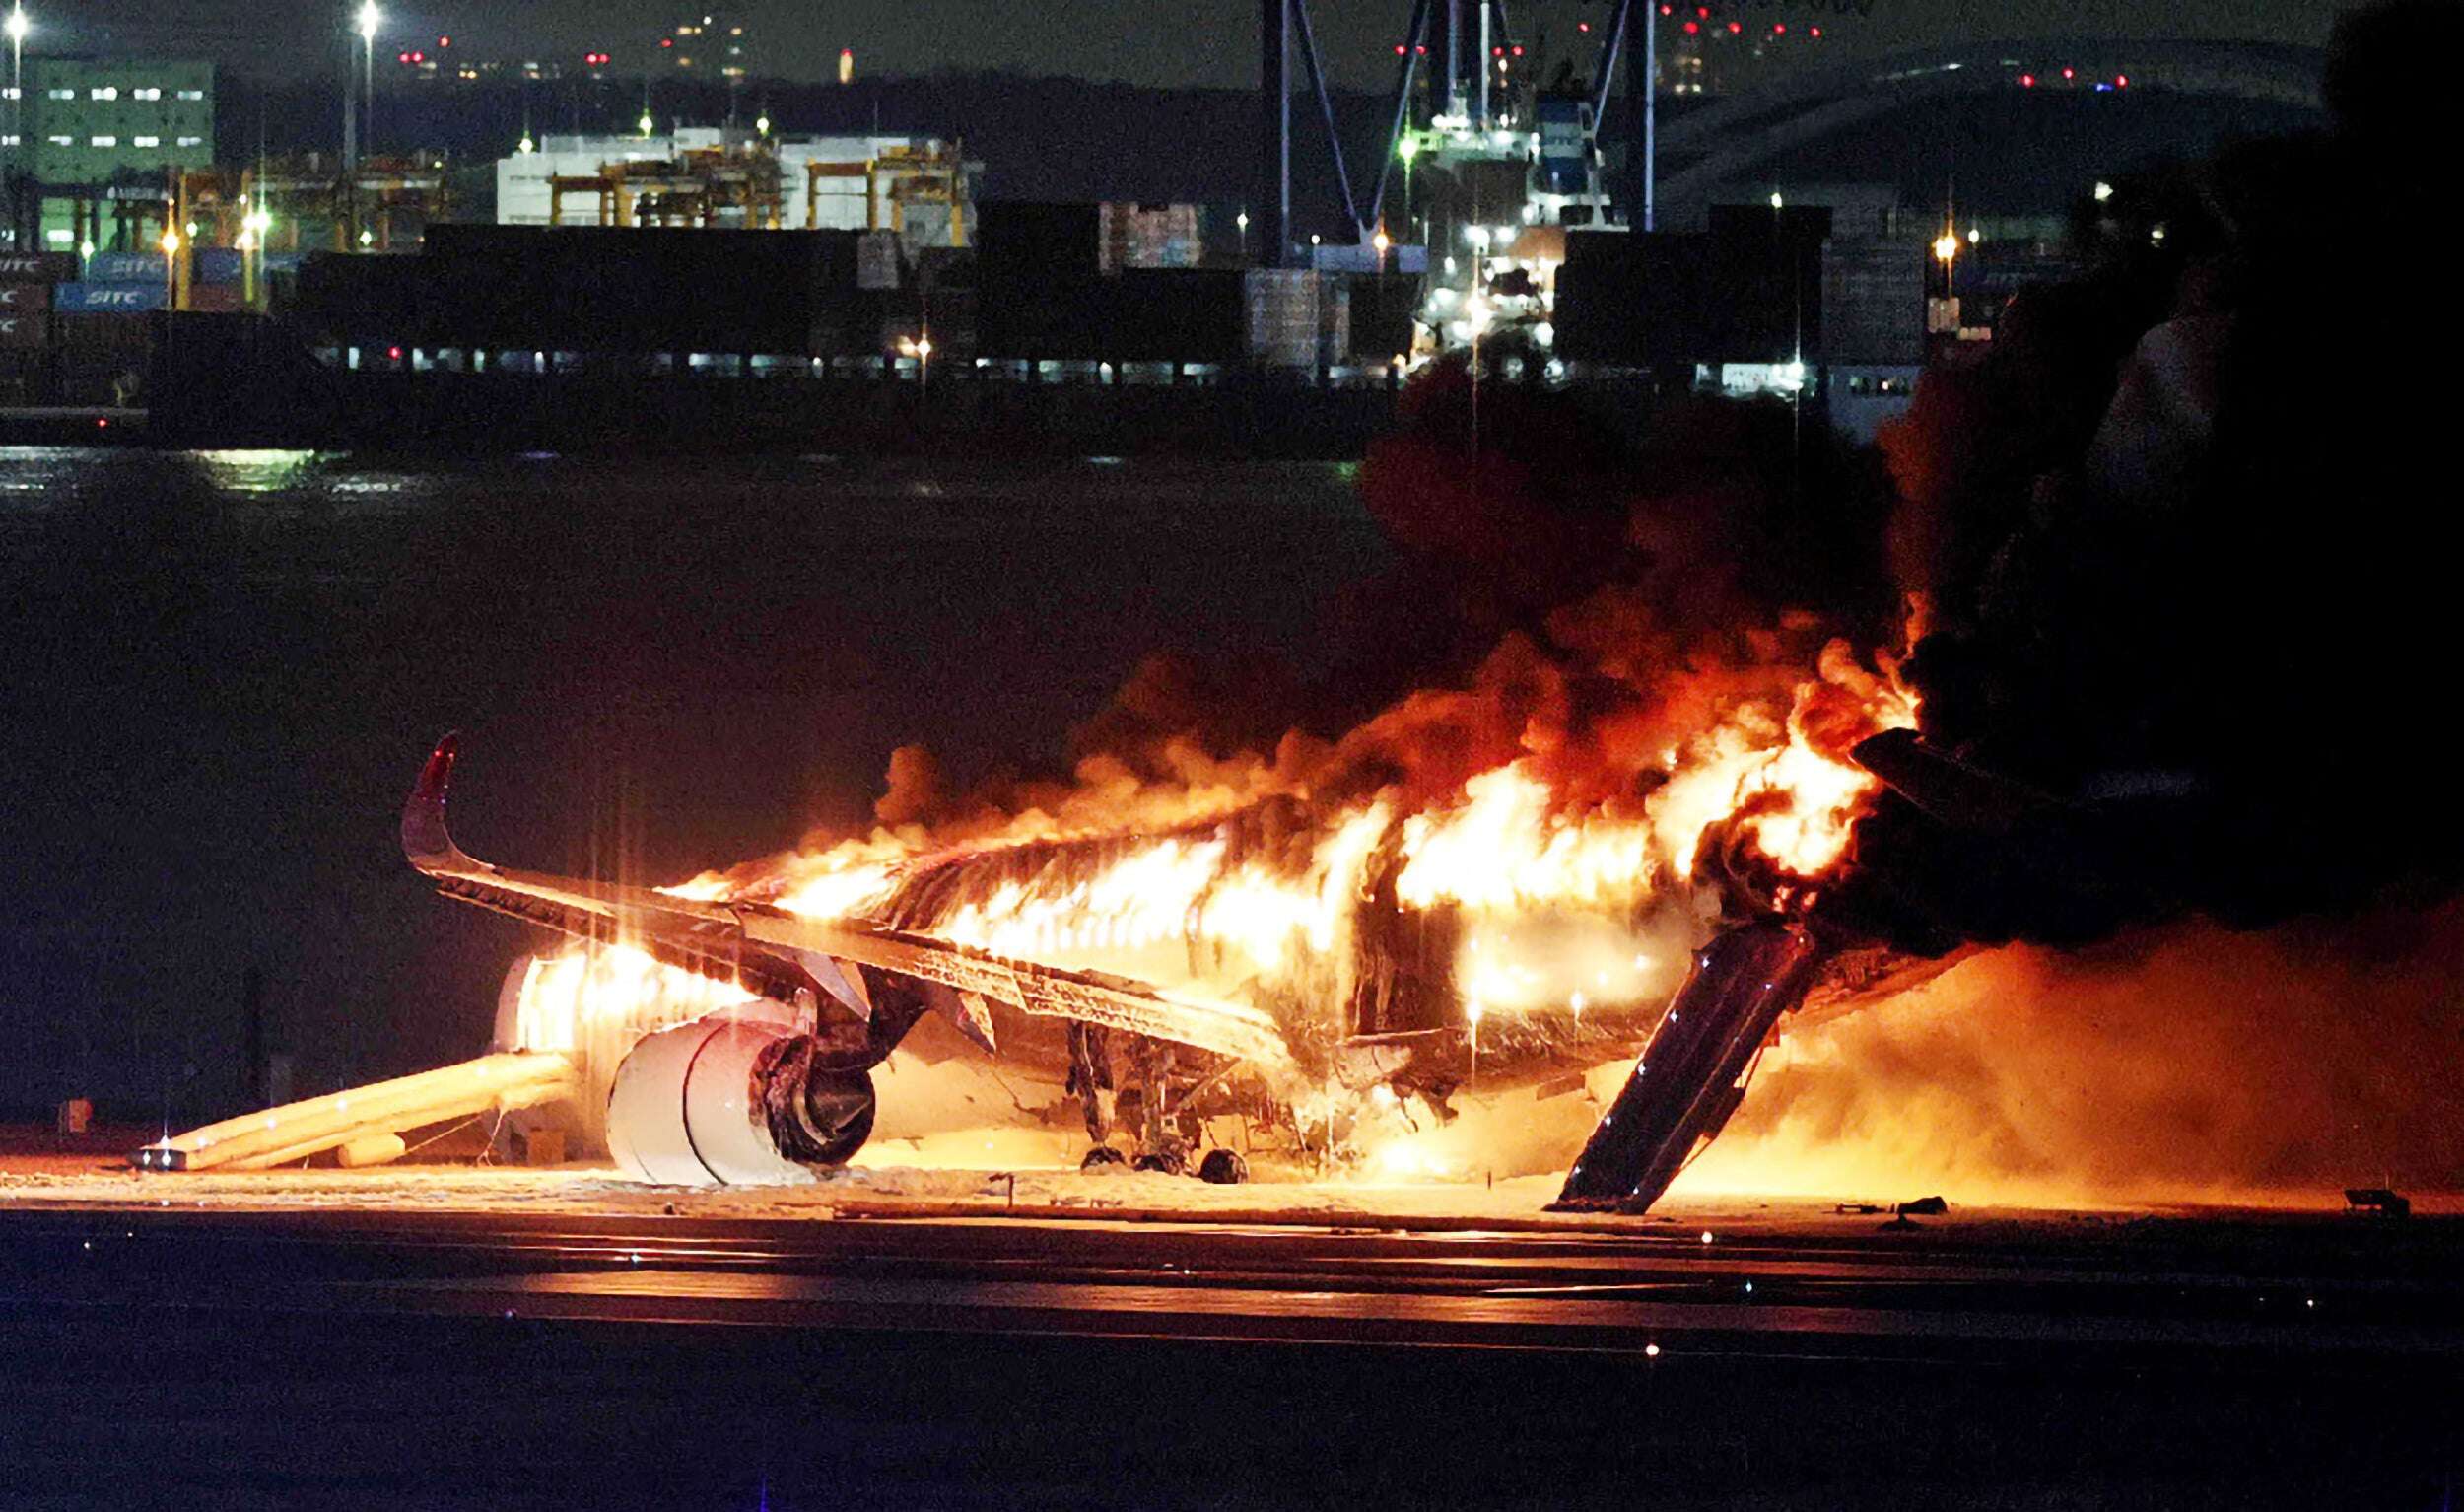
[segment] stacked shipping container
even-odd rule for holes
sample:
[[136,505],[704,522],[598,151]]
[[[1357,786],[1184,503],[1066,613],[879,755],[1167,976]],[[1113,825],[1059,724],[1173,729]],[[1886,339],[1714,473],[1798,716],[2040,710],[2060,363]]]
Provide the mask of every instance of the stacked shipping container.
[[[0,253],[0,395],[17,404],[96,405],[128,397],[149,364],[148,314],[169,308],[172,294],[170,270],[162,252],[98,251],[83,260],[71,253]],[[240,253],[231,248],[198,247],[181,252],[187,285],[185,308],[201,311],[236,311],[242,307],[244,271]]]

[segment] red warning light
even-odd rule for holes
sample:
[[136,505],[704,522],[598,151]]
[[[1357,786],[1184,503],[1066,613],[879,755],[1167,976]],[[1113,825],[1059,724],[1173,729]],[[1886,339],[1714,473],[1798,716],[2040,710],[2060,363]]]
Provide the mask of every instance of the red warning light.
[[1822,35],[1822,29],[1818,26],[1814,26],[1810,29],[1810,37],[1818,38]]
[[1414,49],[1415,54],[1419,56],[1425,56],[1427,52],[1426,45],[1416,45]]
[[1404,56],[1407,48],[1403,44],[1397,44],[1394,49],[1397,56]]
[[1689,35],[1697,34],[1701,29],[1698,22],[1689,20],[1683,24],[1683,32]]
[[440,35],[438,39],[438,45],[440,49],[451,46],[451,39],[449,35]]
[[1673,5],[1663,4],[1660,8],[1660,14],[1665,17],[1673,14]]
[[1728,30],[1731,34],[1742,34],[1742,22],[1733,21],[1728,24]]
[[1586,21],[1582,21],[1578,23],[1578,31],[1582,33],[1588,34],[1590,30],[1590,24]]
[[404,51],[397,54],[397,59],[398,63],[408,65],[411,61],[411,56],[408,51]]
[[2022,88],[2034,88],[2036,81],[2034,74],[2021,74],[2019,81]]
[[1787,31],[1787,26],[1783,23],[1773,25],[1773,29],[1774,34],[1785,34]]
[[1516,45],[1511,48],[1511,55],[1515,57],[1522,57],[1525,53],[1524,47],[1520,45]]
[[2062,76],[2064,80],[2069,81],[2075,79],[2075,70],[2069,66],[2062,69]]
[[402,349],[398,346],[388,347],[388,356],[390,360],[399,361],[403,354]]
[[1695,13],[1698,19],[1708,19],[1710,14],[1709,10],[1707,6],[1698,6]]
[[2117,75],[2114,82],[2115,88],[2122,89],[2129,87],[2129,79],[2127,75]]
[[425,63],[425,57],[424,51],[414,51],[410,56],[410,60],[414,63]]
[[659,44],[662,49],[672,48],[673,44],[672,38],[662,38]]

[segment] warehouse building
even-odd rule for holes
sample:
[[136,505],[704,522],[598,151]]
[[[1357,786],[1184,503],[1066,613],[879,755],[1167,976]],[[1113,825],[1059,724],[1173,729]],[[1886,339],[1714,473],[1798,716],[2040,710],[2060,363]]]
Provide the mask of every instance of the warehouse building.
[[40,248],[74,250],[80,235],[74,203],[109,200],[114,192],[160,195],[171,169],[206,169],[214,163],[214,65],[194,59],[28,57],[24,65],[24,142],[11,157],[12,169],[22,164],[41,189],[41,204],[29,203],[16,212]]

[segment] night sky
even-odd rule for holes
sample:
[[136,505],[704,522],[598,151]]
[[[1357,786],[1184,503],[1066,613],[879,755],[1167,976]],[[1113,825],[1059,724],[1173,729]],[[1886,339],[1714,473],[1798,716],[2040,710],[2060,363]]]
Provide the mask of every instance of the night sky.
[[[1254,79],[1255,0],[755,0],[735,7],[753,33],[758,73],[814,78],[833,68],[839,47],[853,46],[866,72],[913,73],[941,68],[1005,68],[1163,86],[1240,86]],[[1871,16],[1834,18],[1829,0],[1748,0],[1748,8],[1781,17],[1820,12],[1828,24],[1825,45],[1877,48],[1919,43],[1949,34],[2060,34],[2234,36],[2308,43],[2322,42],[2340,7],[2311,0],[2186,0],[2158,7],[2105,0],[2019,0],[1987,9],[1953,0],[1873,0]],[[150,0],[85,0],[73,7],[38,2],[32,9],[39,30],[29,50],[203,52],[253,73],[297,77],[320,70],[312,18],[329,10],[338,55],[347,6],[233,0],[188,0],[174,8]],[[452,34],[456,45],[484,57],[562,56],[599,48],[615,53],[618,72],[639,65],[660,33],[693,8],[678,0],[534,0],[515,6],[428,0],[390,7],[381,45]],[[1405,0],[1317,0],[1317,26],[1337,76],[1362,86],[1383,80],[1409,8]],[[1605,15],[1605,0],[1527,0],[1512,7],[1519,29],[1566,34],[1579,17]]]

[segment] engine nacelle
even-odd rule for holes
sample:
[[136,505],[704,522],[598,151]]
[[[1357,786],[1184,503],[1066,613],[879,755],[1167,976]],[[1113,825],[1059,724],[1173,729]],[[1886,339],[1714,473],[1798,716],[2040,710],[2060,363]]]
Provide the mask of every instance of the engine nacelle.
[[755,1003],[714,1013],[644,1036],[626,1055],[613,1079],[607,1110],[607,1144],[619,1168],[632,1179],[666,1185],[764,1185],[797,1181],[812,1169],[841,1165],[859,1149],[872,1129],[875,1106],[869,1075],[826,1065],[813,1035],[802,1033],[783,1010]]

